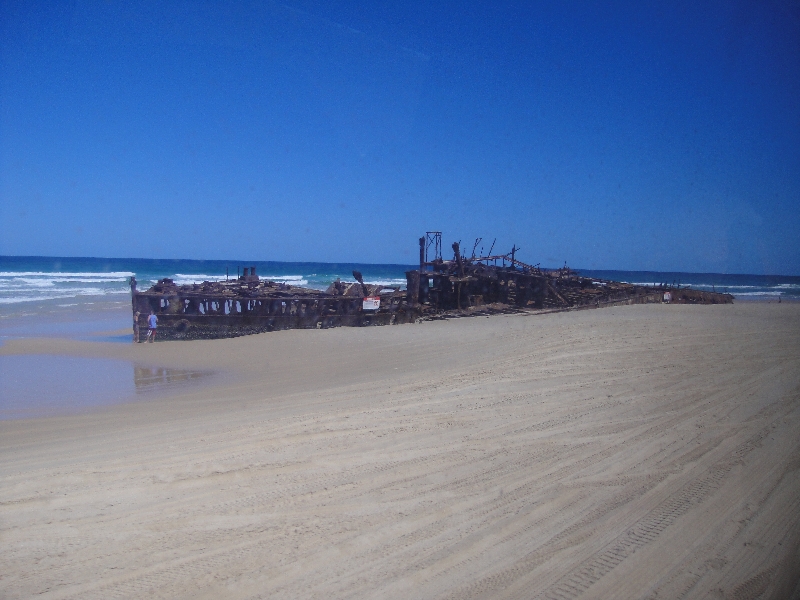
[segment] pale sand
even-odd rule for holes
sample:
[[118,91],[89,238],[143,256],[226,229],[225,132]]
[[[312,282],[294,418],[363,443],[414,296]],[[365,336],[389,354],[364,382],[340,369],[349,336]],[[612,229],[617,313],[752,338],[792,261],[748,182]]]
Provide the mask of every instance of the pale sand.
[[133,346],[34,340],[9,342],[0,353],[46,352],[134,359],[179,368],[236,369],[236,380],[165,398],[115,406],[85,415],[0,423],[0,597],[5,598],[575,598],[796,598],[800,549],[800,304],[747,304],[728,306],[634,306],[540,316],[503,316],[376,328],[281,332],[230,340]]

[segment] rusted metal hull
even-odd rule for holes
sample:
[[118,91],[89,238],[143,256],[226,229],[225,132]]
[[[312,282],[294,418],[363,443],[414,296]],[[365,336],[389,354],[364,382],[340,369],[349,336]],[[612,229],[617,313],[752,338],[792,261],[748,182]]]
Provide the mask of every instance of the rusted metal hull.
[[[158,317],[158,330],[157,339],[211,339],[231,337],[290,329],[324,329],[343,326],[356,327],[405,323],[414,319],[403,313],[353,314],[335,314],[323,316],[295,316],[289,315],[261,316],[239,315],[209,316],[178,314],[177,315],[160,313]],[[147,326],[143,324],[139,326],[144,330]],[[145,324],[146,319],[140,317]]]
[[133,313],[139,312],[140,330],[146,330],[148,316],[152,310],[158,318],[157,339],[210,339],[246,335],[288,329],[321,329],[344,326],[354,327],[403,323],[414,320],[420,314],[406,306],[404,293],[383,294],[381,308],[377,310],[364,310],[362,297],[340,296],[300,288],[272,289],[280,285],[242,288],[232,284],[219,284],[205,292],[186,286],[177,286],[169,280],[161,280],[158,285],[144,292],[133,291]]

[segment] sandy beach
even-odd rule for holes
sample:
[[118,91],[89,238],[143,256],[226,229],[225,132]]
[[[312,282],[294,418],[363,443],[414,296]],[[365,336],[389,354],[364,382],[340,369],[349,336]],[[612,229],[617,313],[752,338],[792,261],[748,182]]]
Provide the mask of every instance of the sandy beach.
[[725,306],[632,306],[535,316],[518,315],[470,318],[388,327],[278,332],[234,339],[132,345],[56,339],[18,339],[0,346],[0,355],[58,355],[121,360],[179,370],[218,372],[206,382],[72,415],[0,421],[0,598],[403,598],[800,598],[800,304],[743,303]]

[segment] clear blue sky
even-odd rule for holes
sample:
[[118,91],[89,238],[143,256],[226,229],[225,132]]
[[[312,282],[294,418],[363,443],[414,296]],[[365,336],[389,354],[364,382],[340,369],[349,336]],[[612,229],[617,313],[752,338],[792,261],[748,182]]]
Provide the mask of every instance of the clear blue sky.
[[414,263],[418,237],[428,230],[443,230],[446,246],[460,238],[469,249],[478,235],[505,251],[515,242],[530,262],[590,268],[800,274],[800,5],[796,2],[554,2],[540,3],[318,2],[0,2],[0,254]]

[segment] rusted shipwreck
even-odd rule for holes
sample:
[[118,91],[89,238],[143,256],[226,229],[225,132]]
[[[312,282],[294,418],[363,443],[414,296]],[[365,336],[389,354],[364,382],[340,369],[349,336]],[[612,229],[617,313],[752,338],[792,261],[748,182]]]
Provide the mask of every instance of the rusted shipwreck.
[[673,303],[717,304],[733,302],[732,295],[668,286],[645,286],[586,277],[566,267],[550,270],[519,261],[516,246],[509,253],[481,256],[465,256],[458,243],[452,243],[453,259],[442,259],[441,232],[429,232],[419,240],[420,267],[406,272],[407,289],[366,283],[359,272],[353,271],[355,282],[335,281],[324,291],[259,278],[254,267],[244,268],[242,275],[230,280],[178,285],[171,279],[162,279],[145,291],[138,291],[134,277],[131,284],[133,314],[139,313],[138,324],[143,331],[150,311],[158,316],[158,339],[208,339],[230,337],[280,330],[400,324],[422,320],[481,314],[565,310],[628,304],[663,302],[667,293]]

